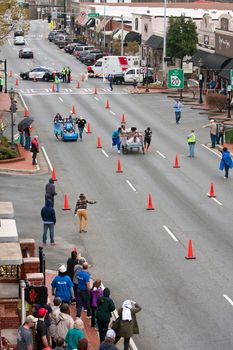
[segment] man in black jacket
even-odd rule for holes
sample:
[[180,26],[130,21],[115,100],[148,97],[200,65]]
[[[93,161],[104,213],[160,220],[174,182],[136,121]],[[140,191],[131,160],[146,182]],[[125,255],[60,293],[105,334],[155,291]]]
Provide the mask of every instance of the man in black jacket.
[[46,184],[45,189],[45,202],[47,199],[51,200],[52,204],[52,207],[54,207],[54,196],[57,195],[55,188],[54,181],[51,177],[49,180],[49,183]]
[[85,124],[86,126],[86,121],[83,117],[79,117],[76,122],[77,125],[79,130],[79,135],[81,142],[82,140],[82,135],[84,130]]
[[41,217],[43,221],[43,244],[46,244],[47,238],[47,232],[49,228],[50,234],[50,241],[51,245],[55,245],[54,238],[54,226],[56,223],[56,216],[55,211],[52,207],[52,203],[51,200],[46,200],[46,203],[44,207],[42,208],[41,213]]

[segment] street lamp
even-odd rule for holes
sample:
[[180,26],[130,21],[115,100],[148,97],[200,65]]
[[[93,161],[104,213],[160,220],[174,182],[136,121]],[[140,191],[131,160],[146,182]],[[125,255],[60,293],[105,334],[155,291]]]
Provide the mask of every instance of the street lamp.
[[11,102],[10,111],[11,109],[11,146],[13,149],[14,145],[14,124],[13,115],[15,107],[16,107],[14,103],[15,92],[13,88],[11,87],[10,91],[9,92],[8,91]]
[[0,70],[3,71],[4,71],[4,82],[5,82],[4,86],[5,84],[4,89],[4,93],[7,93],[7,61],[6,59],[4,60],[0,60],[0,64],[4,64],[4,68]]
[[[199,94],[200,92],[199,97],[199,104],[203,104],[202,94],[203,90],[204,80],[204,74],[200,72],[199,77]],[[201,59],[200,57],[199,64],[200,68],[202,68],[204,64],[203,61],[202,57]]]

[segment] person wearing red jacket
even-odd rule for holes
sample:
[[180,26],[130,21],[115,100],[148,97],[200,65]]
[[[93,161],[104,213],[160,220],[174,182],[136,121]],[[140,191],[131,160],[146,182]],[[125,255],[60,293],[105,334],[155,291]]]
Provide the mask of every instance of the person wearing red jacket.
[[39,149],[38,136],[34,136],[34,138],[31,143],[32,160],[32,164],[34,165],[38,164],[36,162],[37,153],[39,153]]

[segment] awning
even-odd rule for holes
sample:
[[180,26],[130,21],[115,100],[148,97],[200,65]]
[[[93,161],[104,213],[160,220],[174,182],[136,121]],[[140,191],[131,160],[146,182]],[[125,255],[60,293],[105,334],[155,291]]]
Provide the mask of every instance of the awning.
[[95,19],[93,18],[89,18],[89,20],[86,24],[86,28],[90,28],[95,26]]
[[112,18],[113,17],[104,17],[100,22],[98,26],[96,28],[96,33],[100,33],[100,31],[102,31],[107,24]]
[[197,50],[195,54],[192,57],[190,61],[193,62],[194,67],[195,66],[200,66],[200,63],[202,63],[205,57],[207,57],[209,54],[210,53],[202,50]]
[[223,68],[219,73],[219,76],[229,81],[231,80],[230,77],[230,70],[233,70],[233,59],[231,59],[229,63],[228,63],[224,66],[224,70]]
[[[122,35],[122,31],[120,27],[117,32],[113,35],[113,39],[118,40],[116,39],[121,40]],[[130,31],[123,30],[123,39],[124,41],[126,36],[129,32]]]
[[123,41],[127,42],[131,42],[135,41],[139,43],[141,43],[141,34],[137,32],[131,31],[132,32],[127,32],[129,33],[125,36],[125,40]]
[[152,48],[155,49],[163,49],[163,38],[159,36],[155,35],[151,35],[147,41],[146,41],[145,45],[147,45]]
[[86,13],[85,12],[81,12],[75,19],[75,24],[79,24],[80,25],[82,23],[86,16]]
[[88,15],[86,15],[82,22],[79,24],[83,27],[85,27],[88,22],[89,22],[90,18]]
[[230,61],[232,59],[221,55],[215,54],[210,54],[204,58],[203,61],[206,68],[214,70],[219,70],[223,69],[225,65],[227,65]]

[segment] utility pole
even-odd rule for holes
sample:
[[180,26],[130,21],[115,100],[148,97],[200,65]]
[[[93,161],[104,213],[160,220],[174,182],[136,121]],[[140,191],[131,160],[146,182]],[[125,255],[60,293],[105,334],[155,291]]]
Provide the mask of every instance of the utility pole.
[[105,8],[106,4],[106,0],[104,0],[104,29],[103,27],[104,35],[103,41],[104,51],[105,51],[106,38],[105,34],[105,30],[106,16],[106,6]]
[[165,83],[166,79],[167,68],[166,55],[166,35],[167,25],[166,20],[167,22],[166,14],[167,4],[167,0],[164,0],[164,27],[163,44],[163,80]]
[[121,56],[125,55],[124,54],[124,40],[123,36],[124,32],[124,28],[123,13],[121,16]]
[[64,18],[63,16],[64,20],[64,30],[66,27],[66,0],[64,0],[63,6],[64,8]]

